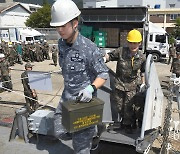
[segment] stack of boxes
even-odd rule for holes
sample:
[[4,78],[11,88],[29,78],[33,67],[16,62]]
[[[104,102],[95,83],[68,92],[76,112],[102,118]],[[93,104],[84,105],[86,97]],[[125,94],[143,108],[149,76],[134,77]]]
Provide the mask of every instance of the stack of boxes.
[[102,48],[106,47],[107,35],[107,33],[102,31],[93,31],[94,42],[95,42],[98,47],[102,47]]
[[110,47],[119,47],[119,29],[117,28],[101,28],[99,29],[107,33],[107,46]]

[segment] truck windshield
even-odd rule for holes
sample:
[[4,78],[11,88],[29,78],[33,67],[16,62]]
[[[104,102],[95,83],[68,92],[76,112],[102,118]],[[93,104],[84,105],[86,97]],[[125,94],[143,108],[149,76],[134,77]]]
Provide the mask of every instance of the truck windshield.
[[35,41],[41,41],[45,40],[45,36],[44,35],[40,35],[38,36],[34,36]]
[[156,37],[155,41],[158,42],[162,43],[166,43],[166,35],[156,35]]
[[26,37],[26,41],[32,41],[33,39],[33,37]]

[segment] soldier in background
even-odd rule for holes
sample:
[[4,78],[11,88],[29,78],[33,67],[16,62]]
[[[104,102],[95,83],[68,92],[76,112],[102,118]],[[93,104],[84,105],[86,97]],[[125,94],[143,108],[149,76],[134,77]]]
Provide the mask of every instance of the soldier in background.
[[18,42],[16,51],[17,51],[18,57],[18,61],[22,66],[23,62],[22,59],[23,51],[22,47],[21,42]]
[[35,52],[34,54],[35,50],[34,42],[33,41],[29,43],[29,54],[30,60],[31,62],[35,61]]
[[24,53],[23,56],[25,62],[28,62],[30,60],[29,55],[30,57],[29,50],[29,46],[27,40],[24,45],[23,52]]
[[42,61],[41,58],[41,53],[40,49],[41,51],[40,44],[37,42],[36,41],[35,47],[36,61],[38,62]]
[[44,59],[50,60],[49,51],[49,45],[46,40],[44,40],[43,51],[43,55]]
[[44,45],[40,43],[42,42],[38,42],[40,47],[40,51],[39,52],[40,56],[40,60],[41,62],[44,61],[43,46]]
[[169,54],[168,65],[169,65],[175,56],[176,52],[176,46],[175,48],[174,43],[172,43],[170,48],[169,49]]
[[176,76],[176,77],[180,77],[180,52],[176,52],[176,57],[173,58],[173,61],[171,66],[170,71],[171,72],[177,75]]
[[[28,74],[27,72],[32,70],[33,65],[29,64],[31,63],[26,63],[25,66],[25,71],[21,74],[21,78],[24,90],[24,94],[26,97],[25,98],[26,102],[26,106],[28,113],[32,113],[39,107],[39,103],[36,101],[38,100],[36,91],[35,89],[31,89],[29,83]],[[28,97],[29,97],[30,98],[26,98]],[[33,99],[28,99],[31,98]]]
[[12,48],[14,56],[14,64],[18,62],[18,58],[17,47],[17,42],[15,42],[12,44]]
[[1,53],[5,54],[5,41],[3,39],[1,42],[1,48],[2,52]]
[[9,58],[8,56],[10,66],[13,66],[14,64],[15,53],[12,45],[9,45]]
[[52,59],[55,66],[57,66],[57,57],[58,51],[55,45],[54,44],[51,50],[52,54]]
[[1,76],[1,80],[3,83],[3,87],[7,88],[8,92],[11,92],[12,88],[12,85],[10,73],[9,62],[5,59],[5,55],[4,54],[0,54],[0,70],[1,74],[0,72]]
[[4,42],[3,51],[4,54],[6,58],[9,56],[9,49],[8,42]]

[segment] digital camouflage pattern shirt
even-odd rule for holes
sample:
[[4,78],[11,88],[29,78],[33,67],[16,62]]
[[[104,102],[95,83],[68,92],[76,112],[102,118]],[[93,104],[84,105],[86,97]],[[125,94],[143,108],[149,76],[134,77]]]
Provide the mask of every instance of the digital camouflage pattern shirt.
[[79,33],[74,43],[71,45],[66,44],[65,40],[61,39],[60,39],[58,43],[59,51],[59,62],[60,66],[62,69],[62,73],[64,80],[64,90],[62,96],[63,101],[72,100],[74,100],[76,95],[78,95],[79,91],[83,89],[94,81],[96,77],[101,77],[99,78],[107,79],[108,77],[108,69],[104,62],[102,57],[103,57],[102,53],[98,47],[91,41],[83,36]]

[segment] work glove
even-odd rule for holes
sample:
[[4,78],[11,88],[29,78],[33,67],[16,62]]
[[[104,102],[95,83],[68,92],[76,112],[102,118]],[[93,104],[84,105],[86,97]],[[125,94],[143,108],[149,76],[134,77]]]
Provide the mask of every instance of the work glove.
[[80,101],[85,102],[89,102],[92,98],[92,94],[94,91],[93,87],[90,85],[87,86],[87,87],[79,92],[78,97],[80,97]]
[[146,90],[146,86],[143,82],[140,87],[139,93],[140,92],[144,92]]

